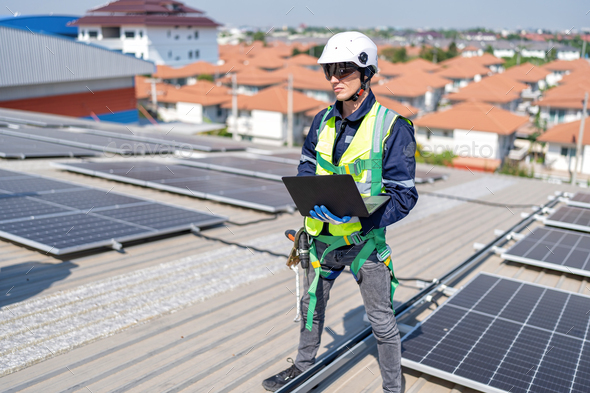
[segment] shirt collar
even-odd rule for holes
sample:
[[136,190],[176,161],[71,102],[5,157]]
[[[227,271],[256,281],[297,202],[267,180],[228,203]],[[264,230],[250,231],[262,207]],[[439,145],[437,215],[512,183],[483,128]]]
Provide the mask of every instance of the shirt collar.
[[[375,97],[371,89],[368,94],[364,101],[362,102],[360,107],[347,118],[348,121],[356,121],[364,117],[371,109],[376,101]],[[326,118],[327,119],[333,117],[338,117],[342,120],[342,102],[337,100],[332,107],[331,112]]]

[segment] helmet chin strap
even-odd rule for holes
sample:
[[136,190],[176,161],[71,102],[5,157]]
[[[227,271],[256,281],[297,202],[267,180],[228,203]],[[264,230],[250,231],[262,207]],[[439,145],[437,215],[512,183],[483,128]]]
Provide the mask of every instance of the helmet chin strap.
[[356,102],[364,93],[366,89],[365,73],[364,68],[360,76],[361,85],[360,87],[352,96],[345,100],[346,101],[351,101]]

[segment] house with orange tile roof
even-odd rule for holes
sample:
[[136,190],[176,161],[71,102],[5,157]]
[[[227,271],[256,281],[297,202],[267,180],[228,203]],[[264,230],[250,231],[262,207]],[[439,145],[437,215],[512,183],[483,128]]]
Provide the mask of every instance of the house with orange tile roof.
[[328,103],[332,103],[336,99],[330,82],[326,80],[325,75],[323,71],[316,71],[297,65],[290,65],[272,72],[270,73],[274,76],[282,76],[286,86],[289,75],[292,75],[293,81],[293,89],[302,93],[312,98]]
[[[492,72],[486,67],[478,62],[474,61],[475,58],[461,58],[460,56],[459,60],[451,63],[446,63],[445,67],[439,71],[435,72],[435,75],[448,79],[452,81],[448,86],[447,84],[445,91],[449,93],[451,92],[455,92],[473,82],[479,82],[482,78],[492,74]],[[453,58],[453,60],[458,58]]]
[[[279,86],[265,89],[252,96],[238,96],[237,103],[238,117],[234,118],[231,112],[232,104],[231,100],[220,106],[229,111],[227,122],[229,130],[236,129],[242,139],[255,142],[280,146],[287,140],[288,94],[288,90]],[[303,140],[304,132],[307,132],[314,118],[306,114],[315,110],[314,117],[322,108],[326,108],[326,104],[297,91],[293,91],[293,126],[294,142],[301,144]]]
[[424,115],[414,120],[417,143],[421,144],[424,152],[439,154],[446,150],[452,151],[456,156],[469,158],[473,165],[479,166],[490,165],[486,160],[495,160],[496,164],[507,156],[513,145],[517,129],[528,121],[528,117],[520,116],[487,103],[471,101],[466,101],[453,106],[449,109],[442,110]]
[[172,67],[165,65],[161,65],[157,66],[157,71],[153,76],[164,82],[179,86],[190,85],[196,83],[199,76],[204,75],[208,75],[214,78],[214,79],[223,73],[225,67],[218,66],[204,61],[198,61],[186,65],[182,67]]
[[543,65],[542,68],[550,72],[550,76],[547,76],[547,80],[550,85],[555,85],[561,80],[563,76],[568,74],[574,71],[581,70],[586,72],[590,72],[590,62],[586,59],[578,59],[569,61],[565,60],[555,60],[549,63]]
[[453,65],[458,65],[466,67],[471,64],[476,64],[487,68],[493,73],[498,73],[503,72],[505,60],[486,52],[484,52],[481,56],[467,57],[458,56],[450,59],[445,60],[439,63],[441,67],[447,67]]
[[581,119],[583,106],[583,102],[585,93],[590,94],[590,81],[582,79],[574,83],[567,83],[547,90],[543,96],[531,104],[538,106],[541,113],[541,118],[545,119],[550,126],[557,124],[570,122]]
[[[457,92],[448,94],[446,97],[452,104],[470,100],[484,102],[509,111],[517,111],[519,105],[522,101],[521,95],[524,90],[528,89],[528,85],[518,82],[502,73],[493,75],[485,78],[478,82],[471,83]],[[524,112],[524,107],[520,109]]]
[[542,67],[536,66],[528,62],[522,64],[513,66],[505,70],[501,75],[507,76],[519,82],[527,84],[529,87],[531,94],[546,88],[548,84],[546,79],[550,72]]
[[178,121],[196,124],[201,124],[205,122],[224,123],[227,118],[227,109],[222,107],[225,102],[231,102],[232,96],[227,88],[204,80],[200,80],[195,84],[181,87],[164,84],[159,85],[160,90],[157,95],[157,111],[160,118],[167,122]]
[[481,47],[479,48],[473,45],[468,45],[462,49],[461,52],[461,56],[471,58],[469,57],[482,56],[483,54],[483,50]]
[[[556,125],[548,130],[537,139],[542,142],[547,142],[545,157],[545,165],[551,169],[570,172],[574,170],[577,142],[579,134],[581,119],[580,120]],[[582,155],[581,162],[578,163],[578,169],[585,174],[590,174],[590,121],[586,117],[584,127],[584,131],[582,143]]]
[[386,83],[372,86],[374,93],[399,101],[403,104],[412,106],[416,108],[420,111],[427,112],[435,110],[447,87],[452,81],[446,78],[441,77],[436,73],[430,73],[418,70],[410,71],[409,70],[400,76],[392,79]]
[[289,58],[287,58],[286,65],[296,65],[305,67],[309,69],[317,71],[321,70],[321,65],[317,63],[318,58],[304,53],[301,53],[297,55]]
[[[285,76],[281,74],[274,74],[270,72],[253,66],[248,65],[243,67],[240,71],[235,73],[236,77],[237,93],[247,95],[253,95],[264,89],[284,83],[287,80]],[[232,75],[226,75],[217,80],[225,86],[232,87]]]

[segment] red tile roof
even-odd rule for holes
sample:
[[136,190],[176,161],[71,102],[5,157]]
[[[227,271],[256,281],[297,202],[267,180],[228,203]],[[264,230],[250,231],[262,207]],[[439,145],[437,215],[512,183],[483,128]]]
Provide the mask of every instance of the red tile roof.
[[587,60],[583,59],[577,59],[569,61],[565,60],[555,60],[542,66],[544,68],[550,71],[570,71],[578,69],[590,70],[590,64]]
[[419,110],[411,105],[407,105],[402,103],[398,101],[385,96],[379,95],[375,95],[376,99],[379,103],[387,108],[391,109],[403,116],[409,118],[413,118],[418,114]]
[[182,67],[176,68],[165,65],[157,65],[157,71],[154,75],[155,77],[163,79],[170,79],[190,77],[205,74],[214,76],[215,74],[220,72],[219,67],[208,62],[202,61],[196,61],[198,62],[191,63]]
[[443,78],[436,74],[432,74],[422,71],[417,70],[415,71],[409,71],[398,77],[393,79],[382,85],[377,85],[372,87],[373,91],[377,94],[388,96],[415,97],[423,95],[431,89],[441,88],[452,82],[449,79]]
[[[263,90],[252,96],[240,96],[238,99],[238,108],[241,110],[262,110],[282,113],[287,115],[287,110],[288,90],[282,87],[271,87]],[[317,108],[318,112],[322,108],[326,108],[326,104],[322,102],[309,97],[302,93],[293,90],[293,113],[305,112]],[[221,105],[225,108],[231,108],[231,102]]]
[[[577,143],[581,121],[581,120],[571,122],[558,124],[548,130],[538,138],[539,141],[569,144],[573,144]],[[584,126],[583,145],[590,145],[590,119],[586,118]]]
[[[473,79],[477,75],[485,76],[491,73],[489,69],[482,65],[472,61],[466,61],[464,62],[456,62],[452,63],[445,68],[439,71],[435,72],[436,75],[452,79]],[[461,58],[466,60],[473,59],[475,57],[469,58]]]
[[203,14],[202,11],[189,7],[178,1],[169,0],[165,1],[161,0],[121,0],[117,1],[111,2],[104,6],[100,6],[89,11],[90,12],[116,12],[139,13],[196,13]]
[[527,62],[520,65],[516,65],[505,70],[502,74],[510,77],[518,81],[523,82],[535,83],[541,80],[545,79],[546,76],[550,74],[550,72],[543,68],[532,64]]
[[222,25],[206,17],[191,17],[171,15],[149,15],[110,15],[100,16],[88,15],[67,24],[69,26],[96,25],[133,25],[156,26],[182,26],[215,27]]
[[428,114],[414,120],[415,125],[425,127],[450,130],[457,129],[491,132],[503,135],[509,135],[515,132],[517,128],[529,121],[527,117],[519,116],[505,110],[498,108],[486,103],[471,101],[467,101],[455,105],[446,110]]
[[522,90],[527,89],[528,85],[518,82],[503,73],[483,78],[481,81],[472,83],[462,88],[456,93],[447,94],[448,99],[454,102],[472,100],[490,103],[506,103],[516,100],[520,97]]
[[590,95],[590,81],[582,80],[578,80],[577,83],[569,83],[552,88],[546,91],[543,97],[539,100],[532,103],[532,105],[538,105],[542,107],[550,107],[568,109],[583,109],[583,103],[584,95],[587,91]]

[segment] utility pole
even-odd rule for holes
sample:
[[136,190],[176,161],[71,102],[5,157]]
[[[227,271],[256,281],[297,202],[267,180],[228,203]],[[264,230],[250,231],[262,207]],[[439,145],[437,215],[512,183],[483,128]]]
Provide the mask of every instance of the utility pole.
[[293,147],[293,141],[294,137],[293,132],[293,75],[289,73],[288,78],[288,82],[287,117],[287,145],[289,148]]
[[157,112],[157,96],[155,79],[153,78],[151,78],[151,99],[152,107],[155,112]]
[[581,57],[584,58],[585,58],[586,41],[584,38],[582,49]]
[[239,140],[241,139],[238,133],[238,123],[237,90],[237,78],[235,72],[232,76],[232,116],[233,120],[232,131],[232,140]]
[[578,164],[581,162],[582,148],[582,144],[585,124],[585,120],[587,108],[588,96],[588,91],[585,94],[583,106],[582,117],[580,125],[578,138],[577,145],[575,160],[575,165],[574,170],[572,176],[572,185],[576,184],[578,168]]

